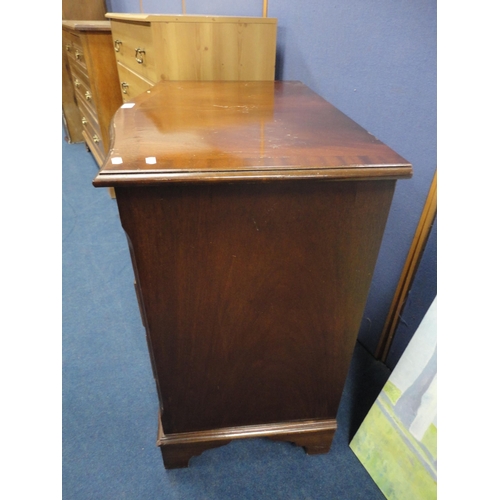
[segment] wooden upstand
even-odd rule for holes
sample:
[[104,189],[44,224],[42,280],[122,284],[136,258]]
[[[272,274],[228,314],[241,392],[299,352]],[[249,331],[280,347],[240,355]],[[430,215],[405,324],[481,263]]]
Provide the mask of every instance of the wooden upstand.
[[216,16],[115,13],[107,13],[106,17],[110,18],[116,62],[119,76],[123,102],[129,102],[161,80],[171,80],[176,81],[187,80],[262,81],[275,79],[277,25],[277,18]]
[[269,437],[302,445],[309,454],[327,453],[337,426],[336,416],[397,179],[412,177],[410,164],[300,82],[162,82],[121,107],[114,116],[112,148],[93,185],[114,188],[122,224],[128,237],[136,281],[136,290],[146,332],[160,404],[158,441],[166,468],[185,467],[192,456],[237,438]]

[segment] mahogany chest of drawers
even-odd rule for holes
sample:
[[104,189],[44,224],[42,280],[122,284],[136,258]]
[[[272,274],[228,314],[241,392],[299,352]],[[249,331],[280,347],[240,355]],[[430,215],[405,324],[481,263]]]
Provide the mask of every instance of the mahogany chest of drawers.
[[106,17],[110,19],[115,53],[123,99],[124,103],[145,91],[161,80],[275,80],[276,42],[277,20],[273,18],[144,14],[107,13]]
[[80,115],[82,134],[85,142],[101,168],[108,152],[110,143],[109,128],[113,115],[122,103],[109,21],[73,21],[67,20],[62,22],[62,30],[63,49],[66,53],[70,68],[72,83]]
[[337,426],[337,412],[397,179],[412,177],[412,165],[300,82],[162,82],[120,108],[114,118],[115,135],[111,154],[93,182],[96,187],[114,187],[121,220],[129,242],[139,301],[160,402],[158,441],[166,468],[187,466],[190,457],[238,438],[264,437],[294,442],[310,453],[327,453]]

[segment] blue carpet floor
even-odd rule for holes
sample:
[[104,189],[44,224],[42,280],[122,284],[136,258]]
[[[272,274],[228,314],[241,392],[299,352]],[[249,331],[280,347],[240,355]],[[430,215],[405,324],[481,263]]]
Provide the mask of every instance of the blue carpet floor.
[[97,165],[83,144],[67,144],[63,132],[62,148],[63,188],[63,416],[63,498],[67,500],[134,500],[317,499],[384,499],[382,494],[350,449],[348,444],[389,375],[388,369],[369,355],[361,345],[357,344],[338,416],[339,427],[329,454],[308,457],[300,446],[263,439],[233,441],[229,445],[208,451],[192,459],[188,469],[165,470],[156,442],[158,405],[145,337],[133,286],[133,275],[126,240],[120,224],[116,203],[105,189],[95,189],[91,183],[97,172]]

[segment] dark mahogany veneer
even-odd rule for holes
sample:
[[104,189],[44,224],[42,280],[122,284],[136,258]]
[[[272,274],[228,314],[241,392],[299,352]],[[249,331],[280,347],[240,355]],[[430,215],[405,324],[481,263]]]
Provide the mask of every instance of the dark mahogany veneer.
[[108,158],[94,181],[94,186],[114,187],[122,224],[128,238],[136,280],[136,290],[146,332],[160,404],[158,442],[167,468],[187,466],[190,457],[238,438],[263,437],[294,442],[310,453],[327,453],[337,427],[336,416],[397,179],[412,177],[412,167],[409,163],[300,82],[162,82],[117,110],[112,127],[113,143]]

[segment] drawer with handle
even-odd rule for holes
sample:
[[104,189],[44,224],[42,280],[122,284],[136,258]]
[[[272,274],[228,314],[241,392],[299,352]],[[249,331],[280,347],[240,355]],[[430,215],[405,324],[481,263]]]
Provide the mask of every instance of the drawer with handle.
[[112,21],[111,24],[116,61],[149,80],[156,80],[155,58],[154,47],[152,40],[151,29],[149,23],[125,23]]
[[85,80],[73,76],[73,84],[75,91],[75,95],[80,98],[87,102],[88,106],[94,108],[94,113],[96,113],[95,108],[94,97],[90,88]]
[[70,41],[67,42],[65,46],[68,57],[71,63],[76,63],[82,67],[86,73],[87,71],[86,61],[83,48],[80,41],[79,37],[69,34],[71,36]]
[[100,156],[96,159],[101,167],[102,163],[106,155],[106,151],[99,126],[93,117],[89,114],[84,112],[84,108],[80,107],[80,111],[82,112],[82,132],[87,144],[94,154]]
[[91,135],[97,134],[99,138],[103,136],[100,131],[100,128],[92,114],[88,113],[85,109],[79,107],[81,115],[81,122],[83,130],[87,130],[87,132]]
[[67,55],[70,59],[74,59],[74,53],[75,49],[73,45],[73,41],[76,37],[73,35],[65,31],[64,30],[62,34],[63,48]]
[[82,134],[99,167],[102,166],[106,157],[103,146],[102,147],[102,142],[97,134],[91,135],[85,130],[83,129]]
[[123,101],[126,102],[136,97],[151,88],[154,84],[154,83],[131,71],[120,63],[117,64],[117,65]]
[[78,106],[81,112],[85,117],[87,121],[91,123],[93,128],[98,131],[100,136],[102,136],[99,125],[98,117],[94,107],[90,105],[86,99],[80,94],[76,94]]
[[85,89],[90,90],[91,88],[90,81],[86,72],[78,65],[74,63],[70,63],[71,72],[73,84],[75,86],[78,88],[82,88],[82,85]]

